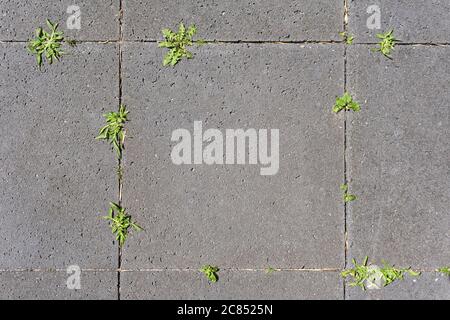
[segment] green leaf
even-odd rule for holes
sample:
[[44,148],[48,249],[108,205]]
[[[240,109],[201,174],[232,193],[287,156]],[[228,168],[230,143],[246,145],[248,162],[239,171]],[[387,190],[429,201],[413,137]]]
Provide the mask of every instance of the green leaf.
[[347,204],[347,202],[351,202],[357,200],[357,197],[355,195],[349,194],[345,194],[344,196],[344,200]]

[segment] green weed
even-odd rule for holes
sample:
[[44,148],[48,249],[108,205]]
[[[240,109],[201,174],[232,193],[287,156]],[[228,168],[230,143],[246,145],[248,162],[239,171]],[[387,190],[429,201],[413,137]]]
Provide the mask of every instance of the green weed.
[[378,45],[379,47],[372,50],[380,52],[386,57],[392,60],[391,56],[390,56],[396,44],[399,40],[395,38],[393,34],[394,32],[395,31],[391,30],[384,33],[377,34],[377,38],[381,39],[381,40]]
[[349,34],[347,33],[349,32],[340,32],[339,34],[344,42],[348,45],[352,45],[355,37]]
[[275,268],[269,267],[265,269],[265,273],[270,275],[271,274],[277,271]]
[[[174,66],[184,57],[190,60],[193,56],[192,53],[187,50],[187,46],[192,46],[194,42],[193,38],[197,31],[196,26],[192,24],[187,30],[182,22],[180,23],[178,33],[176,33],[169,29],[163,29],[162,32],[165,40],[159,43],[159,47],[164,48],[168,48],[169,52],[165,56],[163,62],[164,67],[169,65]],[[203,43],[203,41],[196,41],[197,45]]]
[[209,265],[204,265],[199,271],[203,273],[208,279],[210,281],[214,283],[218,281],[218,274],[217,274],[220,270],[218,267]]
[[348,185],[346,184],[342,184],[340,187],[341,191],[343,191],[343,198],[344,202],[351,202],[357,200],[357,196],[352,194],[349,194],[348,191]]
[[436,271],[448,276],[450,276],[450,267],[443,267],[436,270]]
[[126,240],[128,235],[129,229],[132,228],[138,231],[144,230],[140,226],[131,221],[131,216],[127,215],[126,210],[119,205],[115,203],[110,203],[110,208],[107,216],[104,217],[104,219],[109,220],[111,224],[112,233],[116,235],[116,240],[118,241],[120,246],[122,247]]
[[412,276],[419,276],[421,273],[413,271],[409,268],[404,268],[400,269],[383,262],[383,266],[379,268],[368,264],[368,257],[366,256],[362,263],[358,264],[356,260],[352,258],[352,261],[354,268],[342,271],[341,274],[343,278],[352,277],[354,281],[348,284],[351,286],[358,286],[365,290],[367,285],[373,284],[372,281],[374,278],[378,278],[382,281],[382,285],[386,286],[398,280],[403,280],[405,272]]
[[99,134],[95,139],[101,140],[105,140],[112,144],[117,153],[118,158],[121,159],[124,146],[125,133],[124,126],[128,119],[128,112],[125,105],[121,105],[118,112],[110,112],[104,115],[107,123],[105,126],[100,129]]
[[337,113],[343,110],[352,110],[355,112],[359,112],[361,108],[360,107],[359,103],[355,102],[352,97],[348,92],[345,92],[343,96],[341,97],[336,98],[336,102],[333,108],[333,112]]
[[29,51],[36,56],[36,61],[40,69],[43,63],[43,55],[49,64],[52,64],[55,59],[59,61],[62,55],[65,54],[61,47],[64,40],[64,36],[63,32],[57,30],[59,24],[53,23],[47,19],[46,22],[49,32],[41,28],[36,29],[35,34],[35,38],[29,41],[28,46]]

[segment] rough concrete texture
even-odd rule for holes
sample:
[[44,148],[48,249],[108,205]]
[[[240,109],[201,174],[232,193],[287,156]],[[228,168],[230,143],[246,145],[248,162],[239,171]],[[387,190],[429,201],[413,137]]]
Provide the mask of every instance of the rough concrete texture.
[[[342,47],[338,46],[332,48],[321,45],[212,45],[196,50],[195,59],[184,61],[175,68],[164,68],[161,63],[164,52],[152,44],[126,44],[124,50],[123,80],[124,100],[133,115],[128,128],[133,139],[129,140],[125,157],[124,200],[133,215],[146,231],[134,235],[128,242],[123,254],[123,265],[127,268],[168,267],[197,267],[202,264],[213,263],[225,267],[263,267],[270,265],[281,267],[340,267],[343,263],[343,210],[339,185],[342,181],[343,157],[342,117],[332,114],[331,107],[336,95],[341,94],[343,79]],[[192,131],[194,121],[202,121],[205,128],[217,128],[223,131],[227,128],[275,128],[280,130],[280,172],[273,176],[260,176],[260,165],[174,165],[169,154],[176,143],[171,142],[172,131],[182,127]]]
[[[124,299],[166,298],[341,299],[362,299],[449,299],[450,286],[448,278],[430,271],[450,264],[449,134],[450,8],[449,0],[284,0],[280,1],[182,0],[85,0],[25,1],[0,0],[0,278],[0,299],[49,299],[118,298],[119,286]],[[193,132],[193,121],[203,121],[203,129],[280,129],[280,170],[276,176],[260,176],[260,165],[174,165],[170,159],[172,131],[183,128]],[[130,109],[124,163],[123,205],[145,230],[139,233],[132,230],[121,256],[107,223],[100,218],[107,213],[108,203],[119,198],[115,154],[106,143],[93,140],[104,121],[101,114],[117,108],[120,100]],[[344,266],[346,259],[368,257],[378,265],[383,258],[395,266],[426,270],[420,279],[409,278],[376,292],[344,287],[338,273]],[[59,23],[67,38],[81,41],[77,48],[68,48],[62,61],[38,70],[33,56],[27,53],[25,43],[48,18]],[[166,51],[153,42],[162,39],[162,28],[176,29],[181,21],[198,26],[198,38],[223,41],[192,48],[194,59],[181,61],[175,68],[161,66]],[[392,27],[400,40],[391,60],[369,50],[377,41],[376,34]],[[346,88],[362,105],[361,113],[331,113],[335,99]],[[81,291],[66,290],[66,269],[70,264],[91,270],[83,273]],[[338,34],[344,27],[344,4],[348,3],[348,30],[358,44],[347,47],[347,58]],[[368,5],[381,6],[381,30],[369,30],[366,25]],[[212,286],[197,269],[206,263],[220,266],[220,281]],[[350,190],[359,200],[348,204],[346,218],[340,188],[346,169]],[[69,5],[80,6],[81,30],[68,30]],[[337,271],[284,271],[268,275],[252,269],[269,268],[315,269],[330,268]],[[415,47],[411,43],[434,43]],[[123,270],[119,284],[117,269]],[[348,232],[348,253],[344,244]],[[125,41],[119,41],[121,28]],[[123,88],[119,88],[121,69]]]
[[0,120],[0,182],[2,187],[0,191],[0,265],[0,269],[33,268],[65,268],[69,265],[76,264],[83,268],[117,267],[117,251],[107,226],[101,218],[108,208],[108,201],[115,200],[117,195],[114,154],[106,144],[94,141],[98,128],[103,124],[102,113],[112,108],[117,108],[118,76],[116,47],[112,45],[81,44],[59,63],[38,70],[33,56],[27,53],[23,43],[10,44],[0,44],[0,99],[1,103]]
[[126,300],[131,299],[223,299],[227,300],[242,299],[306,299],[310,300],[317,299],[342,299],[343,295],[342,281],[338,273],[332,272],[281,271],[267,274],[263,271],[219,271],[219,282],[212,284],[201,273],[194,271],[159,271],[157,272],[126,272],[122,274],[121,287],[121,297]]
[[[355,42],[379,42],[375,35],[394,28],[396,37],[404,42],[423,43],[450,43],[450,1],[444,0],[429,0],[425,1],[421,0],[349,0],[349,32],[355,36]],[[367,28],[367,19],[373,15],[374,11],[367,13],[369,6],[377,5],[380,9],[381,17],[381,30]]]
[[339,40],[338,32],[343,30],[343,22],[344,2],[336,0],[286,0],[276,1],[268,0],[250,1],[246,0],[238,1],[203,0],[160,0],[152,1],[152,5],[142,0],[126,0],[124,4],[124,33],[125,39],[153,40],[162,38],[161,29],[166,28],[176,29],[182,20],[185,24],[196,24],[198,28],[198,37],[209,40],[275,40],[292,41],[315,40]]
[[386,59],[378,53],[371,52],[369,46],[354,46],[348,50],[348,88],[362,104],[362,112],[349,115],[348,164],[352,192],[359,196],[359,201],[350,204],[348,219],[349,230],[350,256],[360,259],[366,255],[376,260],[384,259],[399,266],[413,266],[417,268],[432,269],[447,265],[450,260],[450,201],[449,188],[450,131],[449,127],[450,93],[448,89],[448,76],[450,72],[450,49],[445,47],[403,46],[397,48],[392,60]]
[[395,282],[392,284],[379,290],[369,290],[363,291],[358,287],[347,288],[346,293],[346,298],[353,300],[450,300],[450,278],[447,276],[432,272],[427,272],[418,277],[405,276],[404,280]]
[[113,299],[117,298],[117,272],[82,272],[80,280],[80,289],[74,290],[68,289],[67,282],[69,275],[65,272],[17,271],[19,272],[0,272],[0,300],[9,300],[13,299],[18,300],[71,300],[78,299],[82,300],[93,299]]
[[[67,38],[74,38],[78,40],[107,40],[118,39],[119,35],[119,0],[54,0],[47,2],[40,0],[2,0],[0,4],[0,40],[28,40],[34,36],[35,29],[39,27],[46,27],[45,20],[49,19],[60,24],[60,30],[64,31]],[[78,16],[78,13],[67,8],[74,5],[79,6],[79,16],[81,21],[81,29],[72,29],[73,27],[71,16],[75,15]]]

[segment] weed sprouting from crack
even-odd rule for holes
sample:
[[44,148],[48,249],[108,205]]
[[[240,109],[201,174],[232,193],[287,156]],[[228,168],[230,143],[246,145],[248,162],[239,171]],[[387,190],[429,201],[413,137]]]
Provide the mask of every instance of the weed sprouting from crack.
[[109,220],[111,224],[112,233],[115,235],[120,247],[122,247],[126,240],[128,235],[129,229],[132,228],[138,231],[144,230],[138,225],[132,221],[131,217],[127,214],[125,209],[119,205],[115,203],[110,203],[110,207],[108,215],[103,218]]
[[343,199],[345,203],[351,202],[357,200],[357,196],[352,194],[350,194],[348,193],[348,189],[349,189],[347,184],[342,184],[340,187],[341,191],[343,191]]
[[[174,66],[184,57],[190,60],[193,56],[193,54],[187,50],[187,47],[193,45],[194,41],[193,38],[197,31],[196,26],[192,24],[187,30],[182,22],[180,23],[178,33],[176,33],[169,29],[163,29],[162,32],[165,40],[159,43],[159,47],[164,48],[168,48],[169,52],[165,56],[163,62],[163,66]],[[194,43],[201,44],[205,42],[201,40],[199,40]]]
[[444,275],[449,276],[450,278],[450,267],[443,267],[436,270],[436,271],[443,274]]
[[349,34],[350,33],[343,31],[345,32],[340,32],[339,34],[343,41],[348,45],[352,45],[355,37],[354,36]]
[[[124,147],[124,142],[126,135],[124,126],[128,119],[128,112],[125,105],[120,105],[118,112],[110,112],[104,115],[107,124],[99,130],[99,134],[95,139],[102,140],[106,140],[112,145],[116,152],[119,163],[116,172],[119,182],[122,181],[123,173],[123,169],[120,164],[121,163]],[[111,202],[108,216],[103,217],[111,222],[112,233],[116,235],[120,247],[122,247],[126,240],[128,235],[129,229],[132,228],[139,232],[143,229],[131,220],[131,216],[126,213],[126,209],[121,206],[121,205]]]
[[100,129],[99,134],[96,139],[101,140],[106,140],[110,142],[116,151],[118,159],[121,159],[124,146],[125,133],[124,126],[128,119],[128,112],[125,105],[121,105],[118,112],[110,112],[104,115],[107,123],[105,126]]
[[208,280],[214,283],[218,281],[219,278],[217,273],[221,270],[218,267],[209,265],[206,265],[199,269],[200,273],[201,272],[206,276]]
[[[377,267],[368,263],[368,257],[366,256],[361,264],[358,264],[356,260],[352,258],[354,268],[342,271],[341,274],[342,278],[352,277],[354,281],[348,284],[353,287],[360,286],[364,291],[368,287],[374,287],[378,288],[378,285],[386,286],[398,280],[403,280],[405,272],[412,276],[419,276],[420,272],[413,271],[411,268],[397,268],[384,262],[382,267]],[[380,281],[380,284],[375,283],[377,279]]]
[[58,23],[53,23],[47,18],[46,23],[49,30],[48,32],[42,28],[37,28],[35,32],[35,38],[29,41],[28,46],[28,51],[36,56],[36,60],[39,68],[43,65],[43,55],[49,64],[53,64],[54,60],[58,60],[66,53],[61,49],[63,42],[65,42],[72,46],[76,44],[75,40],[65,40],[63,31],[57,31]]
[[338,113],[343,110],[350,111],[348,110],[352,110],[355,112],[359,112],[361,108],[360,107],[359,103],[353,100],[352,96],[347,92],[346,91],[342,97],[337,97],[336,100],[333,110],[334,113]]
[[381,40],[378,45],[380,46],[371,50],[375,51],[380,52],[386,57],[390,59],[392,59],[391,54],[396,44],[396,43],[400,41],[394,37],[394,30],[391,30],[384,33],[376,34],[377,38],[381,39]]
[[272,274],[277,271],[276,269],[272,267],[269,267],[265,269],[265,273],[269,275]]

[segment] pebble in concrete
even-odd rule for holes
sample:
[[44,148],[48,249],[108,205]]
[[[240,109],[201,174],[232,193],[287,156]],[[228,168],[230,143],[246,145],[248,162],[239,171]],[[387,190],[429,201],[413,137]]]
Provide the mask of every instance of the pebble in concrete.
[[263,271],[219,271],[219,281],[213,284],[209,282],[201,273],[194,271],[162,271],[158,272],[126,272],[121,275],[121,299],[201,299],[223,299],[227,300],[240,299],[303,299],[307,300],[320,299],[342,299],[343,295],[342,281],[338,273],[334,272],[281,271],[267,274]]
[[146,1],[136,0],[126,0],[124,4],[124,35],[126,39],[152,40],[161,39],[161,28],[177,28],[179,23],[183,21],[187,24],[196,24],[199,30],[198,36],[208,40],[276,40],[291,41],[314,40],[339,40],[338,32],[343,29],[343,1],[315,0],[286,0],[274,2],[270,0],[250,1],[233,1],[161,0],[153,1],[151,6]]
[[359,195],[359,200],[349,205],[349,234],[350,256],[360,259],[367,255],[376,262],[384,259],[398,266],[431,269],[447,265],[450,258],[450,209],[448,160],[450,156],[450,135],[449,126],[450,94],[448,88],[450,68],[450,51],[448,47],[403,46],[397,48],[392,61],[377,53],[371,52],[369,46],[355,46],[348,50],[349,89],[362,104],[362,112],[349,115],[348,154],[352,193]]
[[[355,35],[355,42],[378,42],[376,34],[393,28],[398,39],[404,42],[446,43],[450,42],[450,1],[434,0],[429,1],[415,0],[349,0],[349,29],[351,34]],[[379,23],[380,29],[374,29],[377,23],[376,16],[380,16]]]
[[116,199],[118,194],[115,170],[116,163],[114,154],[106,144],[96,141],[95,137],[103,121],[102,114],[117,107],[118,80],[117,51],[114,45],[79,44],[77,48],[68,49],[71,54],[64,57],[62,61],[51,66],[44,66],[42,71],[38,70],[33,56],[29,54],[22,43],[0,44],[0,98],[1,102],[0,125],[0,183],[2,187],[0,191],[0,239],[3,244],[0,249],[0,268],[11,270],[19,268],[35,269],[48,268],[64,268],[75,263],[83,268],[117,268],[117,248],[106,222],[100,218],[107,212],[109,201]]
[[[342,94],[343,74],[342,47],[318,45],[206,45],[196,50],[194,59],[182,61],[176,68],[162,68],[163,50],[152,44],[127,44],[124,49],[123,70],[124,102],[129,106],[131,122],[128,127],[129,136],[124,164],[125,170],[123,196],[125,206],[145,230],[129,239],[123,253],[124,268],[179,267],[197,268],[203,264],[216,264],[222,267],[263,267],[270,265],[281,267],[310,267],[315,268],[340,267],[343,263],[343,210],[339,185],[342,181],[343,165],[343,140],[342,115],[333,115],[331,108],[336,96]],[[227,129],[276,128],[280,129],[280,172],[273,176],[261,176],[258,165],[173,165],[170,155],[175,142],[171,142],[172,131],[181,128],[191,130],[196,120],[203,122],[205,128]]]
[[117,39],[119,35],[119,0],[112,0],[108,1],[100,0],[79,0],[75,1],[69,0],[54,1],[28,0],[17,1],[13,0],[2,0],[0,7],[1,24],[0,25],[0,40],[28,40],[34,36],[35,29],[39,27],[46,27],[45,20],[49,19],[53,22],[60,23],[60,30],[64,31],[67,38],[82,40],[101,41]]

